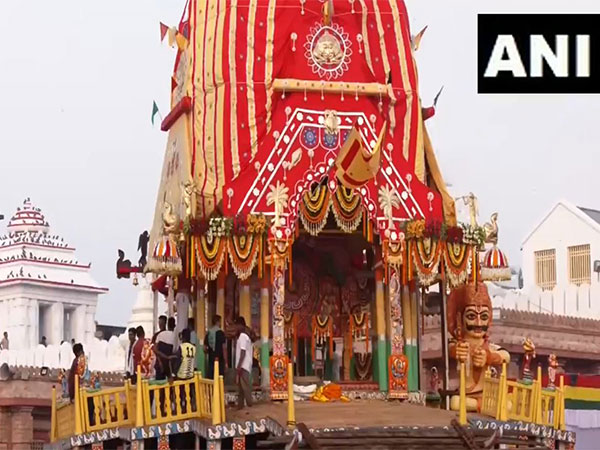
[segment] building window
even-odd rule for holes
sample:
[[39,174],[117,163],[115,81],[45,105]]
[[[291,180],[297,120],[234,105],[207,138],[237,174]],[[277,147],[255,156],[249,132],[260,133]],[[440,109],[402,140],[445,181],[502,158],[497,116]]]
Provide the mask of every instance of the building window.
[[591,278],[591,268],[590,245],[581,245],[568,247],[568,260],[569,282],[578,286],[584,284],[590,284]]
[[535,275],[536,285],[543,290],[552,290],[556,285],[556,254],[555,249],[551,249],[547,250],[543,250],[534,252],[535,258]]

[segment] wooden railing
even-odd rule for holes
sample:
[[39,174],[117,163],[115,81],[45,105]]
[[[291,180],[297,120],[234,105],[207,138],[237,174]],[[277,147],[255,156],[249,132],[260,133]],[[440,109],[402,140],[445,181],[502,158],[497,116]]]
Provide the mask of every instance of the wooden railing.
[[134,386],[128,381],[120,387],[96,390],[79,389],[79,377],[75,377],[75,402],[57,406],[56,391],[53,387],[51,437],[52,442],[79,434],[118,427],[141,427],[147,425],[154,425],[188,419],[210,419],[214,425],[225,421],[225,407],[223,377],[219,375],[218,361],[215,366],[215,376],[213,380],[202,378],[201,373],[195,373],[191,379],[171,382],[154,382],[142,379],[141,372],[138,367],[137,379],[141,381]]
[[121,426],[130,426],[134,424],[135,412],[132,402],[133,393],[131,392],[129,379],[124,386],[115,388],[92,391],[80,390],[83,415],[86,431],[96,431]]
[[[541,367],[538,367],[536,379],[529,384],[518,381],[507,381],[506,364],[503,364],[502,371],[499,378],[493,378],[489,369],[485,374],[481,408],[481,413],[502,421],[511,420],[535,423],[541,425],[552,426],[557,429],[565,429],[564,404],[564,378],[560,377],[558,387],[551,389],[542,388],[542,376]],[[461,402],[460,408],[467,408]]]

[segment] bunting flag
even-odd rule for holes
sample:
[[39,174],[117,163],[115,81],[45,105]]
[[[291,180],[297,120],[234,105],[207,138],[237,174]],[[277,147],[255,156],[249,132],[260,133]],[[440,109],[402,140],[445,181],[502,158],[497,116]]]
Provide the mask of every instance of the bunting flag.
[[160,114],[159,111],[158,107],[155,101],[153,101],[152,113],[151,120],[153,126],[155,121],[155,116],[158,114]]
[[162,43],[169,29],[169,27],[163,23],[161,21],[160,24],[160,37]]
[[359,188],[375,177],[380,167],[381,151],[387,126],[387,122],[383,124],[379,137],[371,153],[364,147],[361,135],[357,123],[355,123],[339,153],[334,164],[337,168],[336,175],[340,182],[346,187],[350,189]]

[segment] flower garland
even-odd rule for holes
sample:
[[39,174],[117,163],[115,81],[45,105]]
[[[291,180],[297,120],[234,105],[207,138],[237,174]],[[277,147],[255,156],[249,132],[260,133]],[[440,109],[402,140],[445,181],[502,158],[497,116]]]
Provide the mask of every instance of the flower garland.
[[331,207],[334,217],[339,228],[346,233],[353,233],[358,227],[362,219],[362,204],[360,195],[356,193],[351,189],[348,189],[340,184],[332,198]]
[[444,261],[447,279],[450,287],[454,288],[466,282],[468,277],[468,273],[471,265],[471,246],[460,243],[447,241],[444,245]]
[[315,361],[315,353],[316,345],[324,345],[327,340],[329,340],[329,355],[330,359],[333,358],[333,321],[330,316],[325,316],[315,315],[312,319],[312,333],[311,340],[312,360]]
[[485,230],[483,227],[476,226],[476,227],[466,224],[461,224],[463,231],[463,243],[468,244],[475,245],[479,249],[483,249],[484,247],[486,235]]
[[309,234],[316,237],[323,229],[326,225],[329,213],[329,209],[331,202],[331,195],[327,185],[320,185],[313,191],[307,191],[302,197],[299,207],[300,218],[304,227]]
[[224,237],[207,234],[200,237],[196,242],[196,255],[199,262],[198,266],[205,279],[208,281],[215,280],[217,277],[225,260],[225,255],[227,251],[227,239]]
[[[231,265],[239,280],[243,280],[247,279],[251,276],[252,272],[258,261],[263,261],[262,255],[263,239],[261,235],[245,234],[240,235],[233,235],[228,238],[228,252]],[[262,277],[262,264],[259,264],[259,277]]]
[[369,332],[369,314],[363,310],[362,312],[350,314],[350,347],[352,350],[353,346],[354,340],[365,339],[365,353],[369,353],[369,345],[370,341]]
[[411,246],[413,259],[418,276],[420,284],[424,286],[428,286],[435,282],[439,272],[439,268],[442,255],[442,246],[439,240],[427,237],[419,240],[415,240]]

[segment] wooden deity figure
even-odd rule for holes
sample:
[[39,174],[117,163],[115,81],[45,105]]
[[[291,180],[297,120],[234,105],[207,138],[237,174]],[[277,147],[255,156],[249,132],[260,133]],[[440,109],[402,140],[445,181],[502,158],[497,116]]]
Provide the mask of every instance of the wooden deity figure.
[[[483,387],[484,375],[488,367],[510,362],[510,356],[507,351],[488,341],[488,335],[492,322],[492,303],[486,286],[482,281],[476,284],[472,283],[458,287],[451,292],[448,299],[448,327],[451,338],[449,345],[449,354],[460,363],[465,362],[466,378],[467,410],[472,411],[479,411]],[[459,396],[453,396],[451,400],[451,409],[458,410],[459,405]]]
[[522,380],[530,382],[533,380],[533,375],[531,371],[531,364],[532,360],[536,357],[535,348],[533,341],[529,338],[525,338],[523,342],[523,346],[524,354],[523,358],[522,375]]
[[556,386],[555,381],[556,383],[556,378],[557,370],[559,366],[557,358],[555,354],[550,354],[548,358],[548,388],[554,389]]

